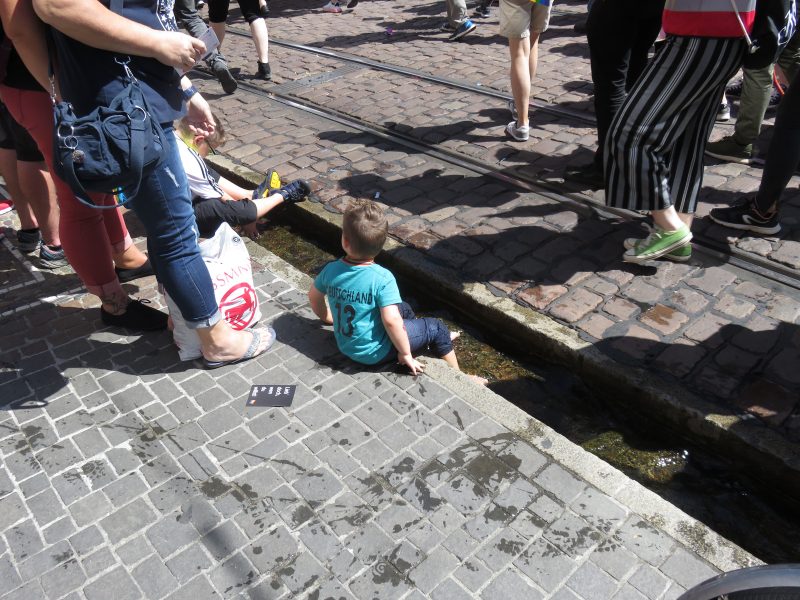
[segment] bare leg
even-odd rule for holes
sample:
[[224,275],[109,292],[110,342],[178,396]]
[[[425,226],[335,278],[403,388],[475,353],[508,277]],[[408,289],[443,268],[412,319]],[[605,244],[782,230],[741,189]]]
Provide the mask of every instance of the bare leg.
[[219,41],[218,51],[221,51],[221,47],[225,37],[226,26],[226,22],[208,22],[212,30],[213,30]]
[[531,85],[530,70],[530,39],[526,37],[521,39],[509,38],[509,48],[511,60],[510,71],[510,78],[511,88],[518,115],[517,127],[528,126],[528,109]]
[[250,23],[250,28],[259,62],[264,63],[269,63],[268,44],[268,31],[266,21],[262,18],[258,18]]
[[691,215],[685,215],[688,219],[688,223],[684,222],[679,214],[675,209],[673,205],[668,208],[661,210],[652,211],[652,215],[655,225],[664,230],[669,231],[674,231],[684,226],[685,224],[690,225],[691,223]]
[[112,258],[116,267],[123,269],[135,269],[143,265],[148,259],[146,255],[133,244],[132,244],[119,254],[112,254]]
[[[452,351],[445,355],[441,357],[448,365],[457,370],[460,371],[459,365],[456,356],[454,349]],[[486,385],[488,382],[488,380],[479,376],[470,374],[465,374],[475,382],[481,385]],[[457,332],[456,337],[460,336],[460,332]],[[453,333],[451,333],[451,339],[455,339],[452,337]]]
[[24,194],[30,205],[42,232],[43,242],[51,246],[61,246],[59,232],[59,218],[60,212],[56,197],[55,187],[51,176],[43,162],[26,162],[18,161],[17,166],[20,188],[25,190]]
[[34,229],[38,227],[37,221],[30,205],[20,186],[17,170],[17,166],[16,151],[8,149],[0,149],[0,171],[5,181],[5,186],[15,204],[15,208],[18,214],[22,229]]

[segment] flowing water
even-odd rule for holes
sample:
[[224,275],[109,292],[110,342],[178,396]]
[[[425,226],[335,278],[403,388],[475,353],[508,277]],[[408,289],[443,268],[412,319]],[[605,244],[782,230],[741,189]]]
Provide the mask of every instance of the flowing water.
[[[407,298],[420,314],[443,318],[450,327],[464,332],[454,345],[462,370],[488,378],[491,389],[563,435],[622,471],[721,534],[768,563],[800,562],[800,519],[797,506],[790,506],[723,460],[693,446],[678,433],[667,430],[662,425],[650,422],[645,415],[633,413],[603,401],[602,390],[592,390],[568,371],[531,356],[516,356],[499,351],[484,341],[483,335],[451,314],[426,305],[426,299],[418,295]],[[337,248],[326,249],[303,237],[289,226],[269,223],[258,243],[312,277],[329,261],[340,255]]]

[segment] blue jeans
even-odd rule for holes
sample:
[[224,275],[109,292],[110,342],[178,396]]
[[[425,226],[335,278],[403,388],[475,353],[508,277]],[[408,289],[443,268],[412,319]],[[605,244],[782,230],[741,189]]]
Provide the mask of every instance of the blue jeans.
[[221,318],[209,272],[200,254],[198,243],[199,238],[188,184],[172,127],[164,127],[167,146],[163,163],[143,180],[139,192],[130,204],[145,227],[149,257],[157,278],[178,306],[188,327],[195,329],[215,325]]
[[[402,301],[398,306],[407,333],[412,354],[420,350],[430,350],[436,357],[440,358],[451,352],[453,348],[449,330],[441,320],[436,318],[417,318],[409,304]],[[387,362],[397,359],[397,350],[393,347],[383,362]]]

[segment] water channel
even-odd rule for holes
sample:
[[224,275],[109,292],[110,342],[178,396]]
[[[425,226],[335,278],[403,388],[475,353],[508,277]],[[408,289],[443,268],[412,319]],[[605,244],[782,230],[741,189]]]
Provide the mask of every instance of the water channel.
[[[420,314],[442,317],[453,328],[464,332],[455,347],[462,370],[489,378],[491,389],[588,451],[593,453],[767,563],[800,562],[800,507],[773,495],[764,486],[708,451],[695,446],[678,432],[666,430],[662,424],[649,422],[646,416],[626,411],[604,400],[602,390],[593,390],[565,369],[545,362],[533,354],[523,356],[494,348],[483,334],[454,315],[426,304],[426,299],[419,294],[406,297],[410,290],[400,280],[405,299],[416,305]],[[312,277],[329,261],[340,255],[340,248],[325,248],[320,242],[303,237],[302,233],[278,221],[261,226],[264,232],[258,243]]]

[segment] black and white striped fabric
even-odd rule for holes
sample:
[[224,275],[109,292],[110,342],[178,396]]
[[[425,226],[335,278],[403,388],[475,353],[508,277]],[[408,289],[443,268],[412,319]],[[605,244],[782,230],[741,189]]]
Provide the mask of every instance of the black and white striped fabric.
[[713,127],[725,85],[741,65],[746,47],[743,39],[669,36],[660,51],[636,83],[612,122],[605,146],[606,204],[614,207],[646,211],[665,209],[673,204],[678,212],[694,213],[703,175],[703,157],[706,143]]

